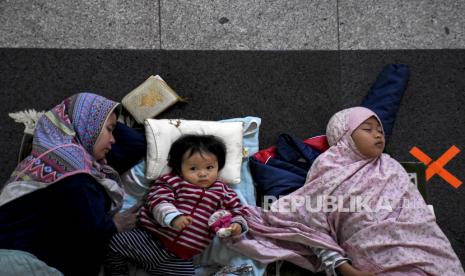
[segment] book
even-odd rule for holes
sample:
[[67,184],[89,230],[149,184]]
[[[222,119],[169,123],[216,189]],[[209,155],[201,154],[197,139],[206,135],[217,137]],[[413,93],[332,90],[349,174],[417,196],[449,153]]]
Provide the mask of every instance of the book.
[[139,124],[143,124],[144,120],[148,118],[153,118],[177,102],[183,100],[159,75],[153,76],[153,75],[125,96],[122,100],[122,104],[125,108],[134,118]]

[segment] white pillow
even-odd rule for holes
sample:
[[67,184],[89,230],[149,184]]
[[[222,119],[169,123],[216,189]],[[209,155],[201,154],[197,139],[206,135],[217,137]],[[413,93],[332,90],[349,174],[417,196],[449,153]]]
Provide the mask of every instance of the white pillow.
[[168,153],[173,142],[181,136],[186,134],[213,135],[222,139],[226,146],[226,158],[224,168],[220,171],[219,178],[223,182],[231,184],[240,184],[242,157],[242,129],[243,127],[241,122],[226,122],[200,121],[176,119],[148,119],[144,121],[147,143],[146,178],[151,179],[156,179],[162,175],[170,172],[171,168],[167,164]]

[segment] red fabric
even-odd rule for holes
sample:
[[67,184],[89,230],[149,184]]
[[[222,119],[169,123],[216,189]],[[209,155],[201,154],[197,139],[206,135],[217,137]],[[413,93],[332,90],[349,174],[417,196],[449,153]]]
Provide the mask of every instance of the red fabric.
[[[304,143],[321,152],[322,152],[326,151],[329,147],[327,140],[325,135],[319,135],[321,136],[317,136],[309,138],[303,141]],[[272,146],[272,147],[267,148],[260,151],[254,154],[253,157],[255,158],[259,161],[265,164],[266,164],[269,159],[270,158],[274,158],[276,154],[276,146]]]
[[[195,255],[199,253],[209,245],[215,233],[212,233],[208,225],[208,219],[218,208],[228,210],[234,218],[242,216],[243,207],[236,193],[224,183],[217,181],[207,188],[202,188],[187,182],[177,175],[169,174],[159,178],[151,188],[147,196],[147,203],[141,208],[140,221],[140,225],[161,240],[166,249],[174,253],[179,257],[185,259],[190,259]],[[179,231],[169,227],[164,227],[157,223],[153,215],[154,208],[158,205],[164,203],[170,203],[179,211],[193,218],[193,222],[184,229]]]

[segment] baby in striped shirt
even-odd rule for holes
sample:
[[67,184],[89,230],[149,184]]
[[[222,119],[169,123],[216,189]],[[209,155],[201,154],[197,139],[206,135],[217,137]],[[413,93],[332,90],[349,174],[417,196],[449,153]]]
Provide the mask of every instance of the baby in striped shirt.
[[147,194],[145,203],[141,210],[139,225],[137,229],[115,235],[110,243],[105,269],[108,275],[128,275],[128,262],[135,263],[154,275],[162,274],[169,275],[194,275],[195,271],[192,262],[193,256],[201,252],[209,245],[215,234],[209,226],[209,218],[219,210],[228,211],[231,215],[231,223],[228,228],[232,236],[237,236],[247,230],[247,224],[244,218],[244,209],[236,193],[224,183],[218,180],[219,171],[224,167],[226,155],[226,148],[223,142],[216,137],[209,135],[185,135],[174,142],[169,153],[168,164],[172,169],[172,173],[160,177],[153,185]]

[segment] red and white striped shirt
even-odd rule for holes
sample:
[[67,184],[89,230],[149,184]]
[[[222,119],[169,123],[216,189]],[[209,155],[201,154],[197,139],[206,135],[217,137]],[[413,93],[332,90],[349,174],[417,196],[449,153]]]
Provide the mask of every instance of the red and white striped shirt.
[[[209,217],[216,211],[222,209],[230,211],[233,217],[232,222],[241,223],[244,232],[247,225],[243,216],[243,207],[236,193],[224,183],[217,181],[207,188],[201,188],[184,180],[180,177],[174,174],[167,174],[159,178],[150,189],[146,200],[146,204],[141,208],[140,225],[161,240],[165,247],[167,249],[183,259],[190,259],[208,246],[215,234],[209,229],[208,222]],[[167,214],[178,212],[191,216],[193,220],[191,224],[185,228],[179,231],[165,224],[164,219]]]

